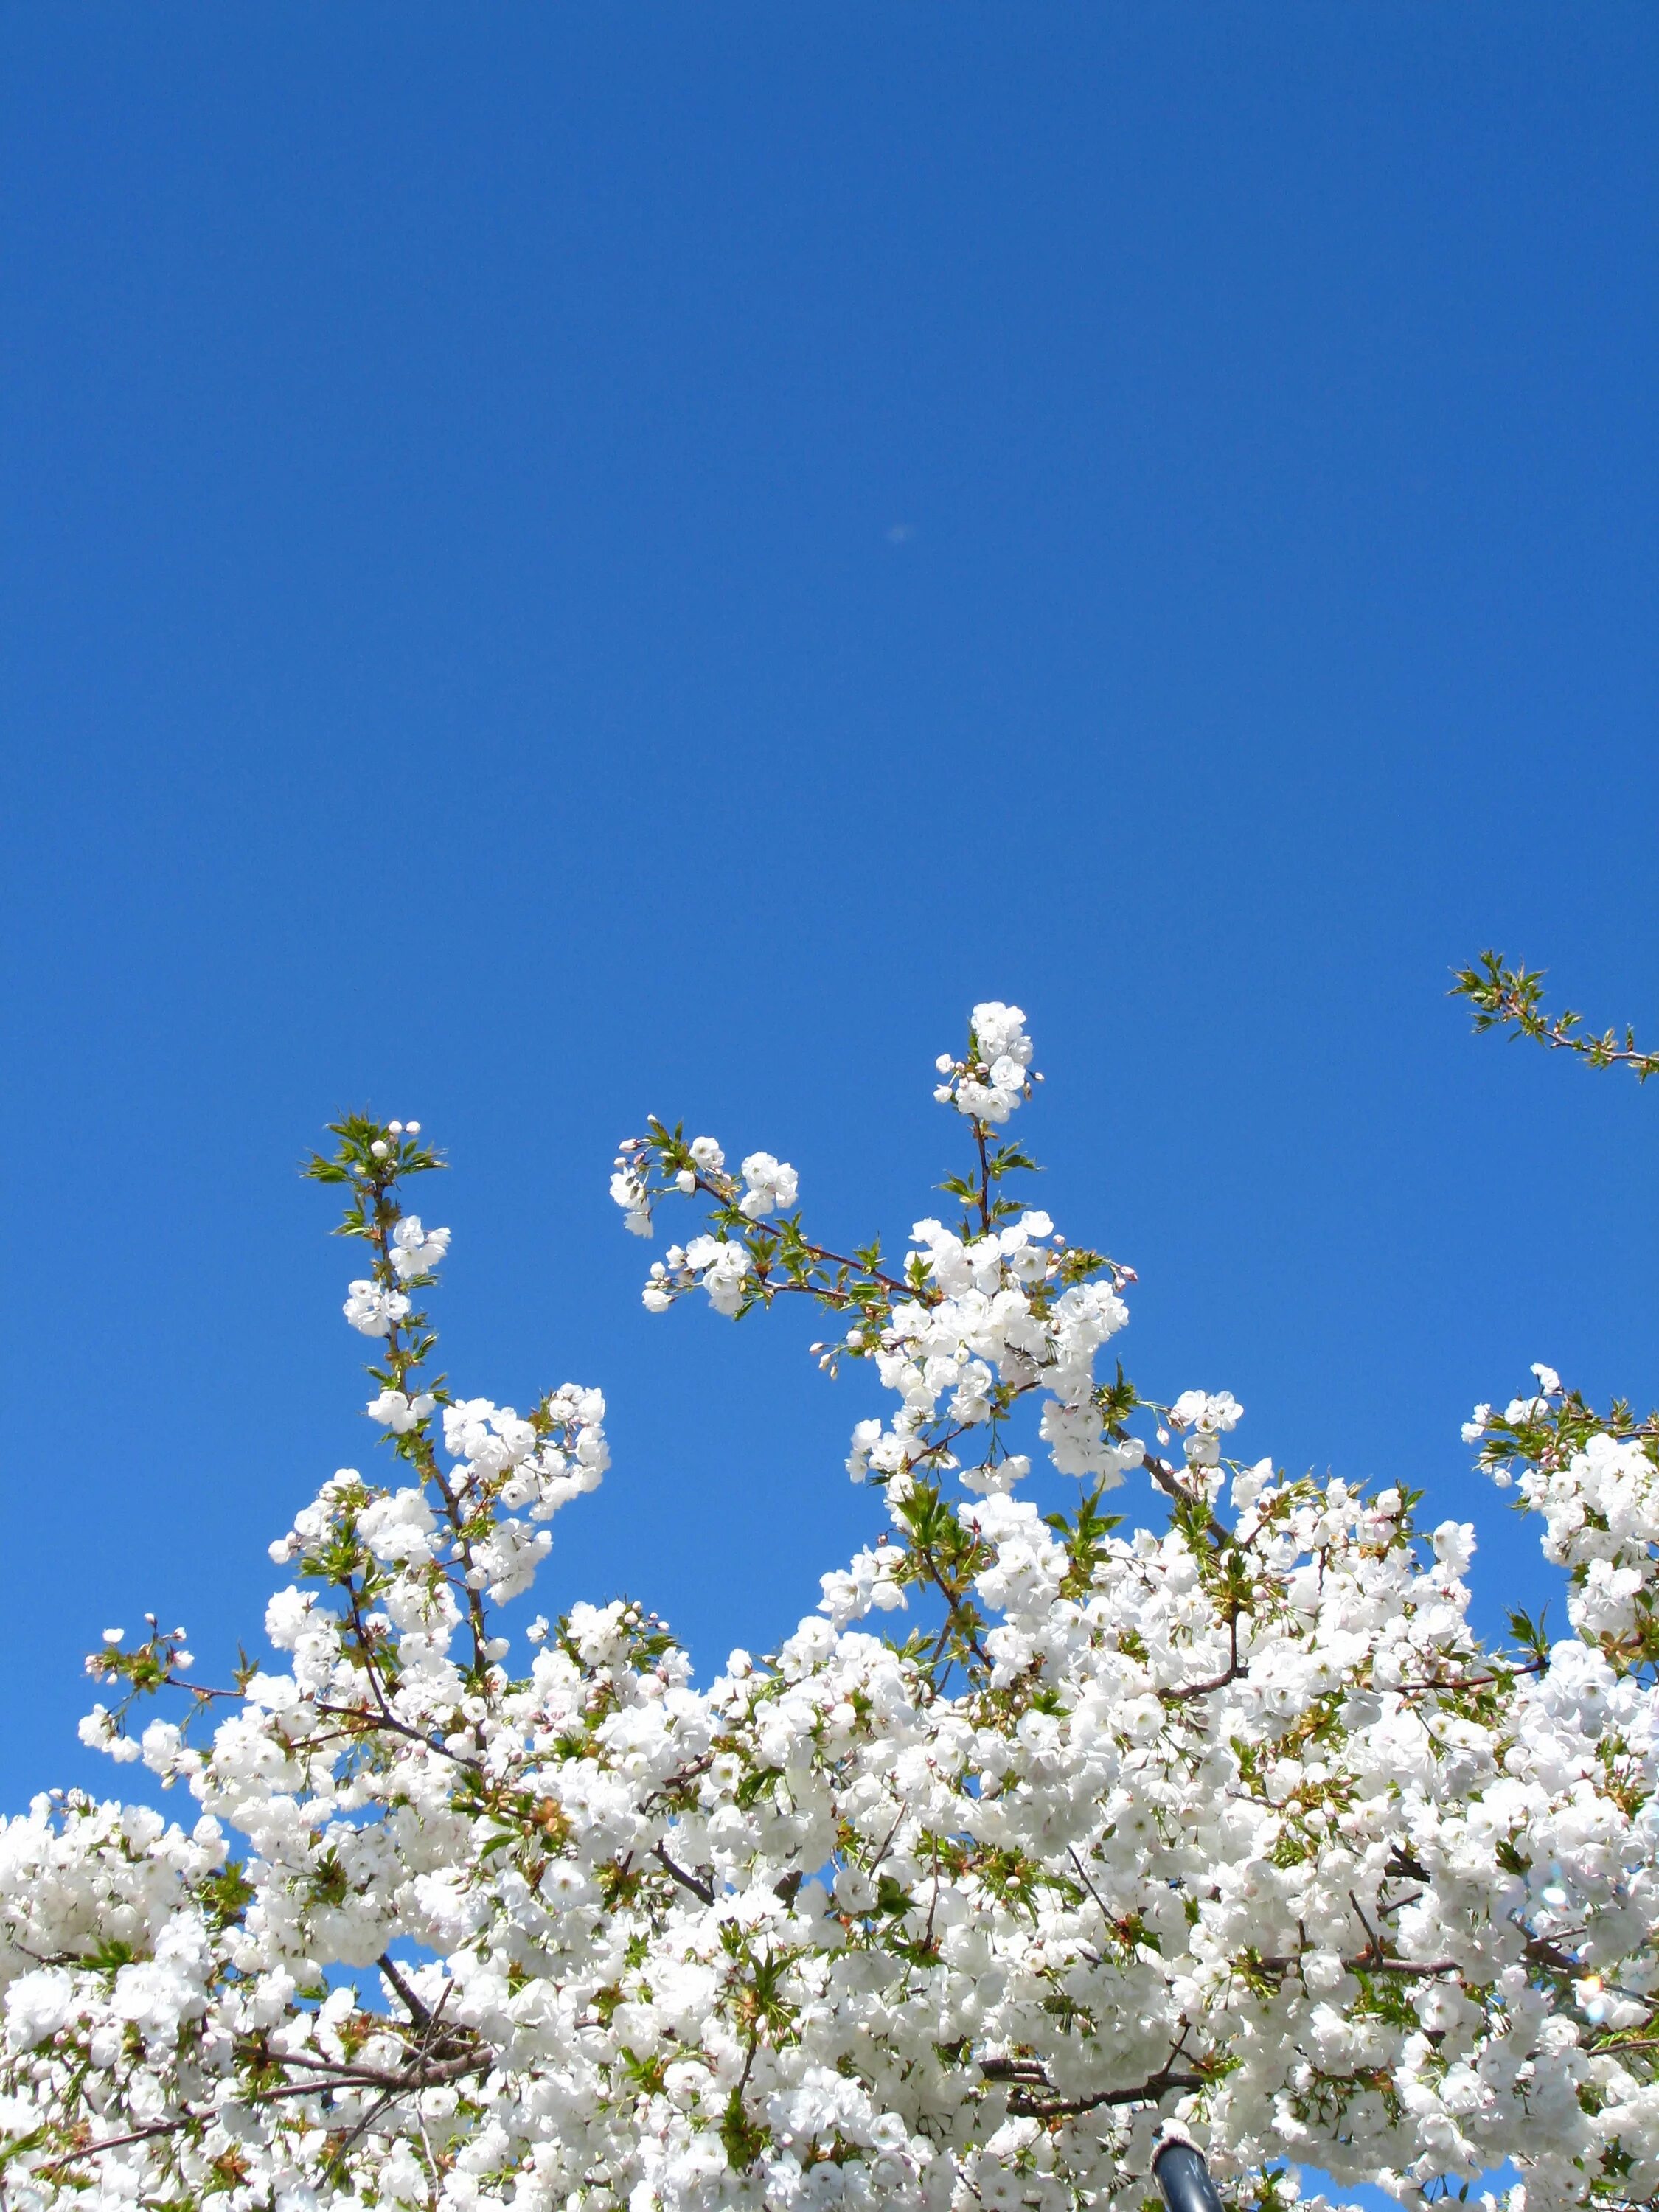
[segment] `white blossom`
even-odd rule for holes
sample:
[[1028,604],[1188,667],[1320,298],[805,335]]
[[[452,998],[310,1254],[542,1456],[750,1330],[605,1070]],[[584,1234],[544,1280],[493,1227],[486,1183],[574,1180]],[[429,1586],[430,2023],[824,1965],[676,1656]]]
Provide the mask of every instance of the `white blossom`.
[[[1450,1517],[1419,1534],[1406,1488],[1287,1476],[1224,1457],[1243,1410],[1230,1392],[1182,1391],[1163,1414],[1097,1364],[1126,1325],[1131,1271],[1071,1246],[978,1164],[1031,1079],[1023,1014],[987,1001],[943,1087],[975,1127],[963,1216],[921,1220],[895,1261],[756,1227],[796,1202],[794,1170],[752,1152],[734,1180],[710,1139],[690,1147],[712,1224],[653,1265],[647,1304],[701,1289],[729,1316],[805,1294],[831,1316],[814,1355],[866,1395],[847,1462],[873,1527],[778,1650],[699,1680],[666,1623],[623,1598],[533,1616],[515,1648],[504,1608],[532,1590],[562,1506],[594,1489],[611,1464],[601,1393],[568,1382],[519,1409],[423,1379],[428,1323],[392,1285],[428,1275],[447,1237],[402,1214],[347,1316],[375,1337],[385,1480],[338,1468],[270,1549],[296,1575],[267,1604],[264,1658],[195,1693],[180,1631],[107,1632],[82,1742],[145,1770],[185,1816],[58,1792],[0,1825],[0,2191],[23,2212],[190,2203],[264,2212],[1140,2212],[1160,2139],[1199,2142],[1232,2202],[1294,2203],[1297,2163],[1417,2206],[1512,2162],[1522,2179],[1510,2212],[1630,2211],[1659,2196],[1659,1446],[1650,1425],[1591,1415],[1549,1370],[1471,1439],[1532,1515],[1567,1588],[1568,1634],[1493,1650],[1469,1626],[1474,1527]],[[681,1140],[657,1122],[621,1152],[613,1192],[632,1224],[688,1174]],[[1060,1512],[1030,1492],[1036,1439],[1084,1487]],[[1098,1498],[1148,1476],[1156,1507],[1111,1525]]]
[[384,1389],[365,1408],[368,1417],[380,1423],[396,1435],[406,1434],[427,1419],[434,1409],[436,1401],[430,1392],[420,1392],[411,1395],[395,1389]]
[[343,1309],[345,1317],[353,1327],[366,1335],[385,1337],[410,1311],[410,1301],[405,1294],[386,1289],[369,1279],[353,1280]]
[[769,1152],[758,1152],[746,1156],[741,1164],[741,1173],[747,1188],[739,1204],[741,1212],[750,1220],[758,1220],[769,1214],[787,1210],[795,1203],[798,1193],[797,1172],[787,1162],[780,1162]]
[[391,1234],[391,1263],[401,1280],[432,1271],[441,1263],[447,1252],[451,1232],[447,1227],[425,1230],[419,1216],[405,1215],[395,1224]]

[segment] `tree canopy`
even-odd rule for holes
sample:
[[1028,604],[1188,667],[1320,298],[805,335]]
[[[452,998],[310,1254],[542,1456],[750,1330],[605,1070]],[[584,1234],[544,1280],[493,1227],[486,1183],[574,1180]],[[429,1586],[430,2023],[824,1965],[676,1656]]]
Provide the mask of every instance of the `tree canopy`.
[[[530,1596],[557,1514],[609,1468],[600,1389],[565,1382],[524,1410],[457,1391],[436,1370],[429,1302],[451,1237],[409,1203],[443,1163],[416,1123],[343,1116],[307,1172],[337,1194],[358,1261],[343,1317],[369,1340],[379,1473],[337,1472],[270,1550],[291,1576],[266,1608],[267,1657],[201,1684],[181,1629],[108,1633],[82,1737],[195,1801],[190,1817],[55,1791],[0,1828],[0,2191],[8,2205],[613,2212],[1139,2206],[1171,2133],[1200,2145],[1229,2201],[1273,2209],[1298,2196],[1302,2166],[1416,2203],[1513,2164],[1529,2208],[1645,2205],[1659,2192],[1659,1867],[1655,1800],[1659,1426],[1620,1403],[1598,1412],[1543,1364],[1502,1411],[1480,1406],[1463,1433],[1493,1482],[1537,1517],[1544,1556],[1565,1572],[1565,1634],[1517,1613],[1495,1650],[1469,1626],[1470,1526],[1420,1523],[1421,1493],[1303,1476],[1231,1453],[1242,1407],[1224,1389],[1143,1393],[1115,1356],[1136,1276],[1024,1200],[1024,1123],[1040,1079],[1022,1010],[987,1001],[935,1069],[935,1096],[964,1142],[944,1217],[919,1218],[896,1250],[819,1242],[789,1163],[653,1121],[617,1152],[611,1194],[642,1239],[684,1218],[644,1281],[653,1313],[696,1297],[736,1320],[794,1298],[827,1316],[817,1364],[869,1374],[888,1409],[856,1425],[846,1468],[871,1491],[878,1540],[824,1573],[817,1608],[765,1659],[735,1651],[704,1688],[665,1623],[621,1600],[529,1622],[515,1673],[504,1609]],[[1490,955],[1457,980],[1478,1020],[1647,1076],[1659,1060],[1542,1011],[1540,980]],[[1046,1513],[1025,1493],[1037,1451],[1078,1486],[1067,1510]]]

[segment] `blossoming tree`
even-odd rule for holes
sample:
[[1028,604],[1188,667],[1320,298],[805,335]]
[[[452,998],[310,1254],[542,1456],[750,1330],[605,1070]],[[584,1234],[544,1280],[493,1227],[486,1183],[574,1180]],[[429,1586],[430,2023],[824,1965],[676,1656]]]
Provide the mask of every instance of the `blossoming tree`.
[[[1132,1271],[1068,1239],[1015,1194],[1029,1159],[1010,1128],[1038,1081],[1020,1010],[983,1004],[934,1092],[966,1139],[951,1220],[918,1221],[901,1257],[818,1242],[788,1164],[653,1122],[619,1152],[611,1191],[642,1237],[678,1207],[689,1226],[649,1267],[648,1308],[701,1296],[734,1318],[794,1298],[830,1316],[818,1364],[868,1372],[890,1408],[854,1430],[848,1472],[870,1488],[878,1540],[825,1575],[818,1607],[763,1664],[737,1652],[704,1688],[663,1622],[621,1601],[529,1625],[530,1671],[511,1672],[501,1611],[530,1593],[557,1510],[599,1483],[608,1464],[600,1392],[566,1383],[522,1412],[438,1382],[426,1302],[449,1240],[404,1203],[439,1161],[416,1125],[346,1118],[309,1172],[339,1192],[363,1258],[344,1315],[370,1340],[382,1476],[340,1470],[270,1550],[296,1577],[268,1606],[270,1662],[199,1685],[179,1630],[111,1640],[88,1664],[103,1690],[83,1736],[194,1798],[192,1819],[58,1792],[0,1830],[0,2195],[8,2207],[720,2208],[1139,2206],[1159,2139],[1184,2131],[1235,2203],[1274,2208],[1295,2198],[1298,2163],[1411,2200],[1514,2162],[1532,2208],[1647,2203],[1659,2189],[1654,1672],[1659,1453],[1654,1422],[1593,1411],[1543,1367],[1525,1397],[1469,1425],[1483,1464],[1541,1516],[1545,1554],[1569,1571],[1571,1636],[1553,1645],[1518,1615],[1512,1647],[1484,1649],[1468,1625],[1468,1527],[1415,1528],[1413,1494],[1301,1478],[1229,1456],[1240,1407],[1224,1391],[1146,1399],[1103,1351],[1124,1327]],[[1539,1021],[1534,981],[1492,963],[1463,981],[1486,1022]],[[1022,1495],[1036,1449],[1079,1486],[1071,1510],[1046,1516]],[[1147,1500],[1141,1525],[1119,1524],[1103,1501],[1130,1477]]]

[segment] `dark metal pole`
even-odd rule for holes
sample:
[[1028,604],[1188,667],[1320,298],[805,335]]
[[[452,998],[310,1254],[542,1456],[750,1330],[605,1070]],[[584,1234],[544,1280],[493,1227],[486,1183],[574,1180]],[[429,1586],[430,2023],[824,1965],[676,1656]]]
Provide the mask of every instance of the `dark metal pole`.
[[1175,2139],[1164,2144],[1154,2155],[1152,2171],[1168,2212],[1224,2212],[1204,2157],[1193,2144]]

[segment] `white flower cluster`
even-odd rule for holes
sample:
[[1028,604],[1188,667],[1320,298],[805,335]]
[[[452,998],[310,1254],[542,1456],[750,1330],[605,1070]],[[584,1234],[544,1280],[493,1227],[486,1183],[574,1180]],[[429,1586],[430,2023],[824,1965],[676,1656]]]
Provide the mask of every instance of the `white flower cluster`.
[[[678,1151],[683,1164],[672,1170],[672,1187],[688,1196],[701,1187],[725,1201],[733,1222],[740,1230],[786,1212],[797,1201],[799,1178],[794,1167],[761,1150],[744,1157],[738,1179],[725,1174],[725,1152],[714,1139],[702,1135]],[[742,1309],[751,1261],[746,1247],[724,1235],[695,1237],[688,1246],[671,1246],[665,1262],[653,1263],[642,1297],[648,1310],[663,1311],[687,1290],[705,1288],[716,1311],[732,1317]],[[647,1140],[629,1139],[619,1150],[610,1186],[611,1199],[623,1209],[625,1226],[634,1234],[648,1237],[653,1233],[653,1199]]]
[[436,1408],[436,1399],[430,1392],[409,1393],[388,1387],[381,1391],[366,1407],[367,1414],[390,1430],[395,1435],[405,1435],[421,1426]]
[[[996,1425],[1012,1401],[1036,1390],[1043,1394],[1039,1432],[1060,1470],[1111,1486],[1144,1460],[1143,1445],[1114,1433],[1095,1375],[1095,1353],[1129,1318],[1121,1291],[1133,1274],[1115,1268],[1092,1280],[1067,1264],[1066,1243],[1046,1212],[1030,1209],[1000,1222],[989,1193],[994,1160],[981,1144],[984,1179],[978,1233],[929,1218],[915,1223],[902,1279],[886,1283],[889,1296],[859,1308],[841,1346],[817,1347],[826,1364],[842,1357],[871,1358],[901,1407],[888,1423],[867,1418],[856,1424],[847,1468],[856,1482],[873,1473],[905,1495],[913,1468],[957,1468],[956,1444],[966,1431],[986,1426],[990,1435],[985,1457],[961,1472],[964,1486],[982,1494],[1004,1490],[1030,1469],[1028,1457],[1003,1449]],[[653,1123],[668,1187],[707,1192],[726,1206],[714,1231],[672,1246],[651,1267],[641,1296],[648,1311],[664,1312],[690,1290],[704,1289],[716,1311],[734,1318],[775,1293],[776,1257],[744,1231],[785,1212],[799,1196],[795,1169],[762,1152],[743,1159],[742,1185],[722,1174],[724,1152],[707,1137],[671,1152]],[[937,1098],[954,1104],[984,1132],[1005,1120],[1025,1094],[1032,1048],[1021,1009],[991,1000],[974,1007],[968,1059],[939,1058]],[[1190,1427],[1188,1457],[1218,1465],[1218,1438],[1243,1411],[1230,1396],[1188,1393],[1172,1419]],[[631,1229],[650,1229],[653,1138],[628,1139],[611,1186]],[[834,1259],[813,1245],[785,1242],[786,1288],[810,1287],[813,1265]]]
[[795,1204],[798,1194],[797,1171],[787,1162],[780,1162],[768,1152],[757,1152],[744,1158],[740,1170],[746,1187],[738,1210],[752,1222],[784,1212]]
[[343,1310],[348,1322],[363,1334],[385,1338],[408,1316],[411,1302],[406,1294],[387,1288],[371,1279],[362,1279],[351,1281]]
[[669,1246],[665,1261],[653,1263],[641,1295],[647,1311],[665,1312],[684,1291],[699,1287],[705,1291],[715,1312],[733,1318],[741,1310],[753,1261],[744,1243],[711,1235],[693,1237],[687,1246]]
[[1655,1532],[1659,1532],[1659,1468],[1640,1443],[1601,1433],[1591,1435],[1562,1465],[1527,1469],[1520,1477],[1520,1493],[1545,1522],[1545,1557],[1572,1571],[1567,1611],[1573,1627],[1589,1638],[1621,1638],[1636,1627],[1638,1611],[1653,1590]]
[[[1088,1505],[1054,1516],[1010,1489],[1019,1455],[988,1454],[953,1501],[938,1487],[952,1428],[994,1431],[1028,1387],[1056,1458],[1103,1483],[1151,1452],[1097,1397],[1093,1354],[1123,1322],[1115,1276],[1070,1265],[1046,1215],[1025,1210],[963,1234],[921,1223],[902,1279],[800,1243],[779,1280],[847,1312],[901,1410],[855,1439],[854,1460],[886,1475],[883,1537],[822,1579],[822,1604],[764,1663],[738,1651],[703,1690],[664,1622],[621,1601],[533,1624],[521,1673],[493,1610],[531,1586],[552,1514],[605,1471],[602,1397],[568,1386],[531,1411],[419,1388],[416,1315],[388,1330],[375,1417],[403,1481],[339,1472],[273,1550],[302,1571],[267,1607],[271,1661],[228,1690],[191,1690],[181,1632],[107,1639],[91,1671],[131,1697],[162,1680],[219,1721],[205,1742],[100,1705],[85,1734],[194,1797],[191,1820],[59,1796],[0,1826],[0,2192],[9,2212],[195,2204],[274,2212],[1139,2212],[1161,2130],[1183,2130],[1238,2203],[1294,2202],[1287,2158],[1418,2205],[1514,2160],[1527,2212],[1631,2211],[1659,2196],[1659,1699],[1645,1632],[1659,1576],[1659,1467],[1649,1433],[1594,1422],[1516,1465],[1547,1553],[1572,1575],[1575,1637],[1505,1656],[1481,1648],[1467,1619],[1473,1529],[1449,1520],[1419,1540],[1401,1498],[1224,1462],[1237,1401],[1193,1390],[1153,1416],[1184,1440],[1158,1527],[1115,1528]],[[738,1182],[683,1147],[651,1165],[741,1220],[744,1190],[782,1188],[778,1164]],[[433,1240],[377,1230],[377,1288]],[[1515,1418],[1559,1418],[1559,1383]],[[859,1624],[901,1611],[902,1644]],[[705,1284],[718,1255],[678,1263]]]
[[[1095,1397],[1094,1358],[1098,1347],[1128,1322],[1128,1310],[1109,1281],[1078,1283],[1061,1289],[1062,1246],[1048,1213],[1030,1210],[1005,1226],[966,1241],[932,1218],[915,1224],[906,1271],[928,1295],[898,1302],[879,1332],[858,1331],[858,1349],[869,1351],[884,1386],[902,1401],[889,1424],[866,1420],[856,1427],[849,1471],[860,1480],[868,1468],[904,1483],[916,1461],[943,1468],[957,1463],[950,1444],[961,1433],[990,1422],[997,1389],[1014,1396],[1037,1389],[1045,1394],[1040,1430],[1060,1471],[1115,1483],[1145,1456],[1141,1443],[1113,1442],[1104,1431]],[[963,1475],[969,1487],[1000,1489],[1030,1468],[1024,1455],[1010,1454],[989,1460]],[[942,1437],[936,1420],[943,1399],[949,1428]]]
[[1176,1430],[1187,1431],[1182,1441],[1189,1466],[1214,1468],[1220,1464],[1221,1455],[1220,1437],[1236,1427],[1244,1411],[1231,1393],[1208,1394],[1198,1389],[1181,1393],[1169,1410],[1170,1425]]
[[969,1055],[963,1060],[942,1054],[935,1064],[941,1079],[933,1094],[940,1103],[953,1103],[961,1114],[1000,1127],[1030,1091],[1033,1044],[1025,1033],[1024,1010],[997,1000],[976,1004],[971,1017]]
[[447,1227],[426,1231],[419,1217],[408,1214],[398,1220],[391,1232],[391,1263],[400,1281],[429,1274],[447,1255],[451,1233]]
[[[417,1215],[404,1215],[388,1231],[384,1266],[379,1275],[352,1280],[343,1308],[346,1320],[362,1334],[386,1339],[407,1320],[412,1310],[409,1292],[393,1285],[427,1280],[447,1253],[451,1233],[447,1226],[427,1231]],[[418,1123],[409,1126],[418,1133]]]
[[643,1178],[632,1161],[620,1160],[610,1180],[610,1193],[613,1201],[623,1210],[625,1225],[631,1233],[647,1237],[653,1233],[648,1188]]

